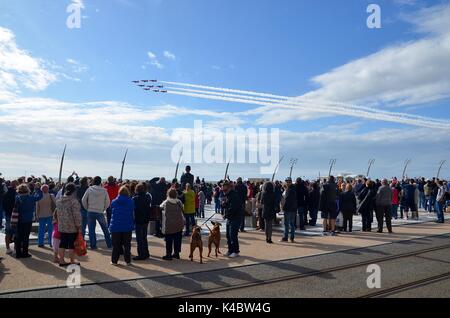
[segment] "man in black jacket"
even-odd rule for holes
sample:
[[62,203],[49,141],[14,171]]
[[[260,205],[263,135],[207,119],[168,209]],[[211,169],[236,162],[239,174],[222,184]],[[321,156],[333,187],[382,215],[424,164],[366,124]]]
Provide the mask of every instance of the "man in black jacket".
[[336,220],[338,215],[337,202],[338,191],[334,176],[330,176],[328,183],[324,184],[321,191],[320,204],[320,210],[322,215],[324,229],[323,232],[325,236],[330,229],[332,237],[336,234],[335,230],[336,224]]
[[305,225],[307,221],[308,199],[309,193],[304,181],[300,178],[298,178],[295,185],[297,197],[297,208],[298,216],[300,220],[300,230],[304,231],[305,230]]
[[285,191],[283,194],[281,209],[284,214],[284,235],[281,241],[286,242],[288,241],[289,231],[290,229],[290,240],[293,244],[295,237],[295,219],[298,207],[297,202],[297,195],[295,187],[292,183],[292,179],[290,177],[285,180],[286,182],[285,187]]
[[190,174],[191,168],[190,166],[186,166],[185,171],[181,177],[180,180],[181,185],[181,189],[185,189],[186,188],[186,184],[190,184],[192,187],[194,184],[194,175]]
[[239,177],[236,184],[235,189],[239,199],[242,211],[242,218],[241,222],[240,229],[241,232],[245,232],[245,206],[247,198],[247,194],[248,190],[246,186],[243,182],[241,177]]
[[222,188],[225,195],[224,200],[222,204],[224,209],[224,217],[227,221],[226,226],[226,234],[228,247],[228,251],[226,255],[232,258],[239,256],[240,251],[239,247],[238,234],[239,229],[243,215],[243,212],[240,199],[236,191],[232,189],[231,185],[227,180],[223,184]]

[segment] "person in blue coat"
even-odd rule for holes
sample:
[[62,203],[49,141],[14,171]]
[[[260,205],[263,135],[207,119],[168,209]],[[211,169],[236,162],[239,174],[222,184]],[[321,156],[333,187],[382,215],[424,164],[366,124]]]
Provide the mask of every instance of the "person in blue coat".
[[112,265],[117,265],[120,255],[123,252],[125,262],[128,266],[131,265],[131,248],[132,232],[134,229],[134,203],[130,195],[130,190],[125,186],[121,186],[118,197],[112,201],[111,206],[112,212],[110,225],[109,229],[112,236],[112,248],[113,246],[111,262]]
[[27,184],[21,184],[17,190],[18,195],[16,196],[15,203],[15,209],[18,213],[18,219],[14,244],[16,253],[16,258],[30,258],[31,256],[29,253],[29,238],[32,226],[33,219],[35,211],[36,203],[42,199],[43,195],[42,191],[40,189],[40,185],[38,184],[33,194],[30,194],[30,190]]

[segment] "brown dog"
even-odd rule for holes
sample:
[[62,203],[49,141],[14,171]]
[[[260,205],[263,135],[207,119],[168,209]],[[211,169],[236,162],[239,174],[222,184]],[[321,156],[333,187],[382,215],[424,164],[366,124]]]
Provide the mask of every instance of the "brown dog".
[[190,242],[190,253],[189,257],[193,262],[193,254],[196,248],[200,249],[199,250],[200,256],[200,264],[203,264],[203,259],[202,255],[203,251],[203,244],[201,236],[201,228],[197,226],[193,227],[193,231]]
[[209,250],[208,255],[209,258],[212,250],[212,244],[216,245],[215,246],[215,254],[218,258],[218,254],[222,254],[220,251],[221,232],[220,231],[221,223],[211,222],[213,226],[213,229],[210,229],[208,225],[206,225],[208,229],[210,232],[208,240],[208,246]]

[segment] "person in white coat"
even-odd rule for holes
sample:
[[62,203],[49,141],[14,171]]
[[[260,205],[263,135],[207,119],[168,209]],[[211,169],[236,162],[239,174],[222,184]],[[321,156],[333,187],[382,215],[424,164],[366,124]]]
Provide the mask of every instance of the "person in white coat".
[[111,249],[112,245],[111,238],[107,223],[105,216],[105,211],[110,205],[110,200],[107,191],[101,185],[102,181],[101,177],[96,176],[93,181],[93,185],[88,189],[86,191],[82,199],[82,204],[85,210],[88,211],[88,224],[90,247],[93,250],[97,249],[96,226],[97,221],[102,229],[107,247]]

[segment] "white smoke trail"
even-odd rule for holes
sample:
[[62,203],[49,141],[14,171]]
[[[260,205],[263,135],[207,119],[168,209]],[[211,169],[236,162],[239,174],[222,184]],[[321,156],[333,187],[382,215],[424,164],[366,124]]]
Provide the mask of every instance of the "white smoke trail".
[[[331,106],[336,105],[341,106],[353,111],[354,109],[363,110],[380,114],[384,114],[392,116],[399,116],[403,118],[415,119],[419,120],[439,122],[446,125],[450,125],[448,121],[416,115],[414,115],[403,113],[391,112],[353,104],[330,101],[318,100],[313,100],[301,97],[291,97],[250,91],[215,87],[193,84],[176,82],[160,81],[163,83],[179,86],[186,87],[200,88],[205,90],[225,92],[224,95],[230,97],[245,98],[253,100],[262,101],[277,102],[273,100],[262,99],[249,96],[244,96],[230,95],[227,93],[236,93],[242,95],[250,95],[262,97],[268,97],[278,99],[281,101],[285,101],[290,102],[287,104],[294,104],[298,102],[305,103],[318,103]],[[204,94],[215,94],[219,95],[219,93],[205,91],[193,90],[191,91]],[[174,89],[188,91],[189,90],[178,87]]]
[[309,100],[301,103],[282,102],[272,99],[249,99],[248,96],[240,96],[226,93],[206,92],[199,91],[191,92],[175,90],[172,88],[166,92],[172,94],[214,100],[218,100],[264,106],[267,107],[264,111],[273,110],[274,107],[279,108],[298,110],[311,110],[324,113],[330,113],[339,115],[343,115],[368,119],[385,121],[431,128],[446,129],[450,129],[450,123],[444,121],[436,120],[429,118],[401,113],[382,111],[365,107],[361,108],[357,108],[344,104],[340,105],[339,103],[332,105],[324,104]]
[[182,83],[176,82],[160,81],[158,81],[162,83],[171,85],[188,87],[197,88],[208,90],[219,91],[230,93],[234,93],[246,95],[251,95],[263,97],[276,98],[281,99],[285,99],[288,97],[276,95],[264,93],[261,93],[250,91],[241,90],[224,88],[220,88],[208,86],[193,84]]

